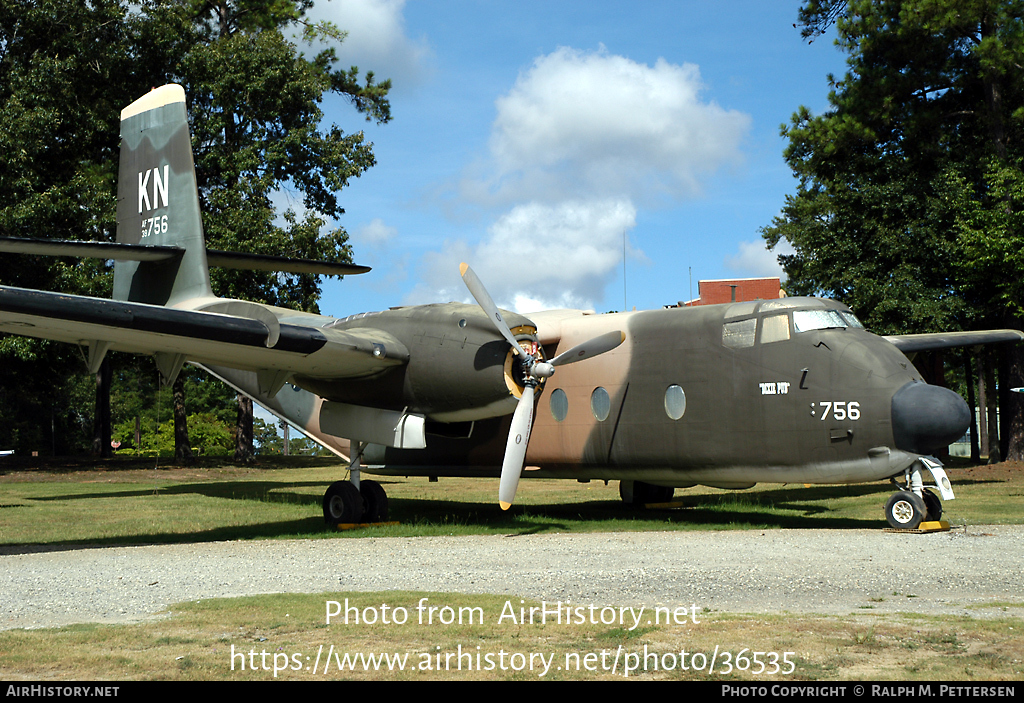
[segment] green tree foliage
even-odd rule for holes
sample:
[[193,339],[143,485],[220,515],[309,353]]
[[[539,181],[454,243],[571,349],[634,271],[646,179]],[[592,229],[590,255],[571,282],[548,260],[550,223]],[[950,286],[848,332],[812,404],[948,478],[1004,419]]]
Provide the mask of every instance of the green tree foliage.
[[[118,0],[97,0],[88,3],[59,0],[0,0],[0,165],[0,232],[3,236],[44,237],[70,239],[109,239],[113,236],[116,200],[112,197],[117,170],[119,113],[128,98],[142,90],[142,82],[122,72],[122,67],[131,64],[125,9]],[[42,280],[76,292],[109,296],[110,282],[102,261],[5,256],[0,264],[0,274],[5,284],[34,286]]]
[[[380,123],[390,120],[387,81],[377,84],[369,72],[360,85],[358,68],[338,69],[334,48],[327,47],[307,58],[286,34],[300,29],[304,42],[342,41],[345,35],[330,24],[309,25],[304,16],[312,2],[280,0],[161,0],[145,4],[146,13],[156,20],[144,44],[151,52],[147,62],[185,87],[192,123],[194,155],[207,243],[213,249],[289,256],[335,262],[352,261],[345,231],[338,226],[324,233],[326,222],[343,214],[336,192],[375,163],[371,145],[365,143],[362,132],[346,135],[337,125],[322,129],[322,96],[332,93],[348,98],[357,111]],[[215,294],[317,312],[320,287],[317,275],[214,269],[210,273]],[[239,395],[235,457],[242,462],[253,459],[251,400]],[[283,192],[296,191],[302,198],[302,217],[289,208],[279,215],[273,199]]]
[[[111,240],[114,232],[119,110],[143,89],[142,82],[122,68],[131,64],[129,32],[123,4],[117,0],[94,0],[88,3],[65,0],[0,0],[0,236]],[[77,348],[41,340],[7,337],[0,340],[0,444],[24,453],[89,453],[94,401],[87,390],[95,385]],[[0,257],[0,284],[103,296],[110,295],[111,271],[104,261],[6,255]]]
[[[337,191],[374,164],[372,149],[360,133],[346,134],[337,126],[323,124],[322,99],[330,93],[345,97],[366,120],[389,121],[388,84],[355,69],[339,70],[331,44],[345,37],[336,27],[306,21],[310,0],[153,0],[130,4],[124,0],[0,0],[0,236],[114,240],[119,110],[155,86],[174,81],[185,85],[208,245],[214,249],[271,254],[340,262],[352,259],[345,231],[332,222],[342,213]],[[51,416],[50,407],[69,408],[69,379],[85,372],[81,351],[68,346],[12,337],[0,339],[0,387],[11,397],[33,376],[33,395],[20,394],[19,403],[0,408],[0,443],[28,452],[25,422]],[[110,266],[103,261],[5,255],[0,258],[0,284],[99,296],[110,295]],[[249,299],[316,312],[321,289],[317,276],[212,270],[217,295]],[[56,431],[29,433],[83,438],[64,442],[57,453],[87,451],[92,400],[81,406],[81,419],[61,426],[61,414],[54,410]],[[186,393],[189,414],[203,414],[211,409]],[[288,193],[301,202],[298,213],[276,206]],[[120,358],[114,383],[132,363]]]
[[[284,439],[278,431],[278,425],[266,422],[261,418],[255,418],[254,427],[255,451],[258,456],[280,456],[284,454]],[[335,456],[333,453],[312,440],[292,430],[290,434],[289,445],[289,456]]]
[[[168,420],[155,425],[147,424],[142,432],[141,441],[137,446],[134,442],[135,426],[133,422],[123,423],[115,426],[113,434],[115,442],[119,443],[117,455],[174,457],[177,452],[174,421]],[[231,456],[234,443],[233,428],[209,413],[189,414],[187,421],[192,453],[203,456]]]
[[[40,455],[77,455],[90,453],[93,424],[94,378],[86,373],[83,360],[70,357],[63,345],[26,343],[23,348],[0,361],[0,449],[13,449],[25,456],[37,451]],[[62,377],[53,375],[45,369],[54,369],[58,374],[67,366],[74,370]]]
[[267,422],[261,418],[255,418],[254,423],[254,438],[256,446],[256,453],[259,455],[283,455],[283,438],[278,434],[277,429],[274,424]]
[[[781,214],[762,233],[771,248],[787,239],[796,253],[781,256],[791,294],[825,294],[848,302],[872,329],[883,334],[986,327],[1020,327],[1024,286],[1024,232],[1021,228],[1024,185],[1024,4],[1021,0],[808,0],[799,11],[799,25],[804,37],[813,40],[835,29],[838,48],[848,54],[846,75],[840,79],[830,76],[830,110],[817,116],[802,106],[781,133],[790,140],[784,155],[799,182],[795,195],[788,196]],[[1013,424],[1017,455],[1024,451],[1024,435],[1019,404],[1005,397],[1003,417]],[[1002,365],[1003,388],[1020,378],[1021,353],[1018,347]]]
[[[782,215],[762,231],[771,247],[786,238],[797,253],[781,257],[792,293],[824,292],[851,303],[878,332],[950,329],[999,315],[990,291],[982,291],[964,275],[982,263],[986,246],[968,241],[986,217],[1000,217],[1007,207],[1006,186],[1020,170],[1024,88],[1018,67],[1024,63],[1024,29],[1021,2],[926,0],[884,2],[813,0],[800,9],[800,25],[805,36],[814,39],[835,23],[838,47],[848,54],[848,72],[840,81],[831,76],[830,111],[817,117],[802,107],[782,132],[790,141],[784,155],[800,182],[796,194],[788,197]],[[1002,300],[1009,303],[1011,286],[1019,286],[1019,273],[1011,285],[1004,275],[997,284],[989,274],[974,277],[1003,288]],[[971,216],[962,208],[966,200],[972,202]]]
[[[148,455],[173,456],[175,452],[172,387],[160,386],[157,372],[148,360],[119,354],[116,365],[119,370],[113,386],[111,402],[114,441],[119,443],[118,453],[140,453]],[[187,414],[187,425],[191,449],[202,455],[230,455],[234,445],[235,393],[219,381],[193,367],[184,367],[181,373],[190,407],[200,409]]]
[[[307,49],[325,41],[341,42],[345,34],[327,24],[309,25],[304,14],[312,3],[277,0],[226,1],[162,0],[144,5],[147,15],[154,20],[145,39],[150,66],[162,68],[164,80],[180,82],[186,89],[206,237],[209,248],[350,263],[351,252],[344,229],[335,225],[325,232],[325,226],[343,213],[337,192],[375,163],[372,148],[361,132],[346,135],[336,124],[324,129],[321,102],[328,93],[343,96],[368,120],[389,121],[388,82],[376,83],[371,72],[359,83],[358,69],[339,70],[333,47],[321,48],[309,57],[290,38],[293,32],[301,35]],[[317,312],[320,287],[317,275],[215,269],[211,272],[215,294]],[[301,216],[289,207],[279,214],[275,201],[290,193],[301,199]]]

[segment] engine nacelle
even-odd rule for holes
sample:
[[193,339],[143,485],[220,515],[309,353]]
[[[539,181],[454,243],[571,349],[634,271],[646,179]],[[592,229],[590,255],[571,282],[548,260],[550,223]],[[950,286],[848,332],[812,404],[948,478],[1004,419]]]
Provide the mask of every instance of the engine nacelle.
[[[510,345],[503,339],[478,306],[454,303],[399,308],[339,321],[332,328],[353,331],[369,325],[390,335],[400,342],[408,353],[408,363],[390,368],[376,375],[358,379],[340,379],[301,377],[294,379],[296,384],[331,401],[419,414],[437,422],[463,422],[507,415],[513,412],[522,392],[522,379]],[[502,313],[514,334],[529,353],[538,349],[535,326],[528,318],[512,313]]]

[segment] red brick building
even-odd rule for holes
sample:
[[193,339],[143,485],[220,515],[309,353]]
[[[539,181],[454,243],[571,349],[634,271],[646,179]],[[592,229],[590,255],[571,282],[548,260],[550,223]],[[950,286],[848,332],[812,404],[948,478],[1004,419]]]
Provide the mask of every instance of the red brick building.
[[713,280],[701,280],[698,287],[699,297],[694,300],[680,303],[680,306],[703,305],[760,300],[776,299],[784,296],[781,290],[781,280],[777,277],[762,278],[731,279]]

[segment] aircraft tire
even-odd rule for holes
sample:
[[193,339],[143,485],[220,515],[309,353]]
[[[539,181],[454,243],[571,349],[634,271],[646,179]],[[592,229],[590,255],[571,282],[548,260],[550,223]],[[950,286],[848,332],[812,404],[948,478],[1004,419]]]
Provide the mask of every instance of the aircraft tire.
[[648,503],[666,503],[671,502],[674,496],[675,488],[670,486],[661,486],[648,484]]
[[674,494],[674,488],[650,484],[639,481],[620,481],[619,492],[623,502],[634,507],[641,508],[650,503],[662,503],[671,501]]
[[936,521],[940,520],[943,512],[942,504],[940,498],[932,492],[928,490],[923,490],[922,495],[926,508],[926,515],[925,520],[930,521]]
[[626,480],[619,480],[619,491],[620,497],[624,504],[628,506],[634,504],[634,486],[636,485],[634,481]]
[[887,502],[885,510],[888,524],[895,529],[917,529],[925,517],[927,512],[924,499],[910,491],[903,490],[892,495]]
[[360,490],[362,496],[364,508],[362,517],[362,521],[368,523],[385,522],[388,518],[389,507],[386,492],[378,482],[370,480],[360,480]]
[[333,526],[340,524],[357,523],[361,521],[363,512],[363,500],[358,489],[349,481],[335,481],[329,486],[324,495],[323,502],[323,512],[326,525]]

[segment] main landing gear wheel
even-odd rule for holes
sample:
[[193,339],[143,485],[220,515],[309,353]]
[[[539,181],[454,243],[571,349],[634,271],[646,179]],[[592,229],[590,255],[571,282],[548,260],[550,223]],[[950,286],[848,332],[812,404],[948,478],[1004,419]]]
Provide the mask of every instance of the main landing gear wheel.
[[650,484],[639,481],[629,481],[621,480],[619,486],[620,498],[628,505],[641,508],[650,503],[666,503],[672,500],[675,488]]
[[364,506],[362,521],[368,523],[385,522],[388,518],[388,499],[385,491],[381,485],[375,481],[369,480],[361,480],[359,490],[363,500]]
[[324,495],[323,502],[323,511],[325,522],[332,527],[339,524],[356,523],[360,522],[364,511],[363,498],[357,488],[350,481],[337,481],[329,486]]
[[923,490],[922,495],[926,508],[926,521],[940,521],[943,511],[941,499],[932,492],[928,490]]
[[326,524],[333,527],[342,524],[387,522],[389,509],[386,492],[380,484],[371,480],[361,480],[359,490],[349,481],[337,481],[329,486],[323,498],[323,513]]
[[926,516],[927,510],[924,499],[910,491],[902,490],[892,495],[886,503],[886,518],[891,527],[895,529],[917,529]]

